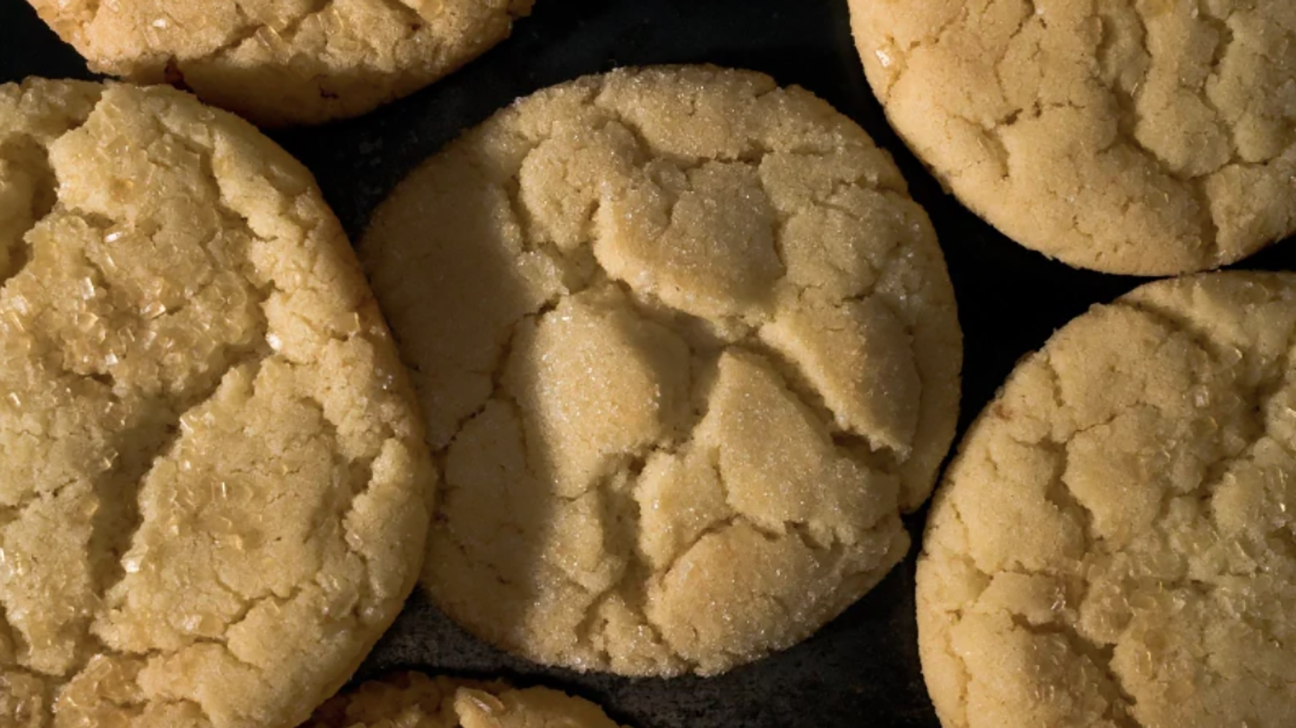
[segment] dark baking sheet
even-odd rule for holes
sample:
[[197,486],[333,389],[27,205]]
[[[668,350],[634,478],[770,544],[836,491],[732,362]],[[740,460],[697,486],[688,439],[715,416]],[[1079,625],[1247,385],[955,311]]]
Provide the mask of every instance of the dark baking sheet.
[[[539,0],[533,16],[519,23],[512,38],[450,78],[363,118],[322,127],[278,132],[271,135],[309,166],[353,239],[358,236],[374,206],[413,165],[514,98],[562,81],[624,65],[706,62],[765,71],[784,84],[799,84],[820,95],[862,125],[895,158],[936,225],[956,289],[966,342],[962,428],[979,412],[1018,358],[1041,344],[1053,330],[1097,302],[1106,302],[1137,285],[1141,280],[1073,270],[1013,244],[947,196],[891,132],[866,83],[850,38],[845,0]],[[538,683],[564,688],[600,702],[614,718],[636,728],[816,726],[938,727],[920,675],[913,610],[913,569],[924,512],[906,519],[916,543],[908,559],[870,594],[807,642],[778,655],[713,679],[633,680],[540,668],[482,645],[449,623],[418,593],[361,669],[359,679],[407,667],[472,676],[506,675],[523,684]],[[42,25],[23,0],[0,0],[0,83],[29,75],[90,77],[79,57]],[[1279,244],[1240,267],[1286,269],[1296,263],[1296,247]]]

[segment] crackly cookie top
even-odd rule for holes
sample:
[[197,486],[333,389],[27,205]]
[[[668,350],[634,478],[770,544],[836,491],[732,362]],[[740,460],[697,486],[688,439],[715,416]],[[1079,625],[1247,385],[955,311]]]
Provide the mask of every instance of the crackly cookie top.
[[946,728],[1243,726],[1273,728],[1296,724],[1292,685],[1296,677],[1296,426],[1296,374],[1290,360],[1296,326],[1296,275],[1228,272],[1149,284],[1070,323],[1021,364],[973,426],[935,501],[918,570],[918,613],[923,673]]
[[366,682],[352,692],[333,698],[321,707],[302,728],[618,728],[601,709],[586,700],[543,687],[515,689],[504,683],[460,680],[438,676],[434,678],[414,672],[399,674],[384,680]]
[[29,0],[44,20],[89,61],[92,69],[142,83],[183,83],[205,101],[236,112],[260,124],[273,125],[319,122],[362,114],[386,102],[411,93],[457,69],[507,37],[515,19],[529,13],[533,0],[154,0]]
[[1296,166],[1296,3],[1278,0],[851,0],[853,28],[868,77],[898,132],[965,204],[1022,244],[1076,266],[1116,273],[1160,275],[1202,270],[1237,261],[1296,230],[1296,199],[1291,185]]
[[0,490],[0,724],[27,728],[75,726],[292,726],[342,683],[397,613],[417,577],[426,528],[430,469],[419,423],[392,345],[340,227],[305,169],[247,124],[170,89],[33,80],[0,87]]
[[958,401],[961,342],[950,285],[932,228],[891,161],[861,129],[809,93],[750,72],[684,67],[618,71],[545,90],[496,115],[414,171],[377,212],[360,250],[416,381],[430,424],[429,444],[444,465],[443,507],[431,533],[425,583],[444,610],[479,636],[539,662],[631,674],[715,673],[797,642],[859,597],[901,558],[908,544],[898,514],[924,502],[952,436]]

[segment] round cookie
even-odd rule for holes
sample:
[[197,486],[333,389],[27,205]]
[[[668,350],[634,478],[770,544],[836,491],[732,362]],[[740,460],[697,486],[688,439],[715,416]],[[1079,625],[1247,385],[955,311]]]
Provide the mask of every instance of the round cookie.
[[945,728],[1245,726],[1267,728],[1296,725],[1296,619],[1296,373],[1290,360],[1296,328],[1296,277],[1291,274],[1223,273],[1152,283],[1071,322],[1020,364],[974,425],[935,499],[917,572],[918,625],[923,669],[932,699]]
[[864,594],[904,555],[909,541],[898,515],[923,503],[952,438],[958,405],[961,343],[953,295],[933,230],[890,159],[860,128],[805,90],[779,87],[765,75],[704,67],[664,67],[588,77],[531,95],[471,131],[413,172],[377,210],[360,252],[414,378],[429,419],[429,443],[445,472],[423,580],[442,610],[494,645],[541,663],[633,675],[713,674],[799,642]]
[[0,513],[0,724],[37,728],[73,726],[293,727],[345,682],[395,616],[417,579],[426,532],[432,473],[412,391],[346,238],[307,170],[245,122],[173,89],[34,80],[0,87]]
[[586,700],[542,687],[513,689],[504,683],[458,680],[442,677],[430,678],[420,673],[411,672],[397,675],[387,680],[367,682],[351,693],[335,697],[322,706],[302,728],[384,728],[391,725],[406,728],[618,728],[601,709]]
[[193,90],[204,101],[231,110],[261,125],[311,124],[364,114],[382,104],[412,93],[458,68],[509,36],[514,20],[529,13],[533,0],[196,0],[176,3],[166,0],[29,0],[45,22],[89,60],[91,69],[140,83],[179,83]]
[[1133,275],[1171,275],[1233,263],[1296,231],[1296,196],[1291,193],[1296,167],[1296,64],[1290,49],[1296,29],[1296,5],[1288,0],[1081,0],[850,0],[853,30],[869,81],[901,137],[963,203],[1021,244],[1077,267]]

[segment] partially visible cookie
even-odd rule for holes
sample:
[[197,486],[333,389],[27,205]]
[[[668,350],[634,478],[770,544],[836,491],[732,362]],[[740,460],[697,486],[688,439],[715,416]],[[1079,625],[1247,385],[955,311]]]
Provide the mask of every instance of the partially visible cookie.
[[1296,231],[1296,55],[1296,4],[1287,0],[984,0],[850,0],[853,29],[869,80],[899,134],[961,201],[1017,242],[1074,266],[1134,275],[1167,275],[1209,269],[1241,259]]
[[44,20],[88,60],[92,69],[140,83],[183,83],[205,101],[237,113],[261,125],[311,124],[363,114],[382,104],[411,93],[459,68],[508,36],[514,20],[529,13],[533,0],[196,0],[173,2],[164,0],[29,0]]
[[899,516],[924,502],[952,437],[957,414],[961,344],[953,294],[934,232],[890,159],[860,128],[809,93],[755,73],[701,67],[664,67],[592,76],[541,92],[498,114],[414,171],[378,210],[360,248],[376,292],[391,320],[430,420],[429,443],[447,474],[423,578],[436,601],[450,616],[493,644],[542,663],[636,675],[715,674],[801,641],[869,590],[904,554],[909,543]]
[[917,573],[918,627],[923,670],[931,696],[945,728],[1235,727],[1278,728],[1296,725],[1296,370],[1291,361],[1296,337],[1296,276],[1290,274],[1222,273],[1152,283],[1070,322],[1012,373],[1001,392],[973,425],[935,500]]
[[460,680],[411,672],[400,674],[386,680],[366,682],[354,691],[334,698],[322,706],[302,728],[618,728],[601,709],[586,700],[542,687],[515,689],[504,683]]
[[33,728],[85,726],[293,727],[345,682],[401,608],[418,575],[428,519],[431,473],[416,408],[389,336],[343,233],[306,169],[243,121],[169,88],[33,80],[0,86],[0,488],[0,725]]

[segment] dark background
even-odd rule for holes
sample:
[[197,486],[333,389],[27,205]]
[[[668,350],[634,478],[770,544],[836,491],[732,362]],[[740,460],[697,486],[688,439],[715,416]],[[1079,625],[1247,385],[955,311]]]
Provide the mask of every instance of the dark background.
[[[845,0],[538,0],[533,16],[518,23],[513,37],[448,79],[362,118],[320,127],[276,132],[271,135],[310,168],[353,240],[361,233],[373,208],[407,171],[458,134],[516,98],[555,83],[625,65],[705,62],[764,71],[783,84],[799,84],[821,96],[860,124],[897,159],[915,199],[927,209],[940,236],[957,294],[966,346],[961,431],[989,399],[1019,357],[1040,346],[1052,331],[1096,303],[1108,301],[1139,284],[1140,279],[1077,271],[1013,244],[947,196],[892,133],[866,82],[850,37]],[[361,669],[358,680],[405,667],[483,678],[504,675],[521,684],[543,683],[599,701],[614,718],[635,728],[815,726],[938,727],[921,679],[913,614],[913,570],[924,511],[906,520],[916,542],[908,559],[862,600],[804,644],[714,679],[634,680],[543,669],[486,647],[454,627],[418,594]],[[0,83],[31,75],[90,78],[82,60],[37,19],[24,0],[0,0]],[[1285,269],[1296,263],[1296,248],[1279,244],[1239,267]]]

